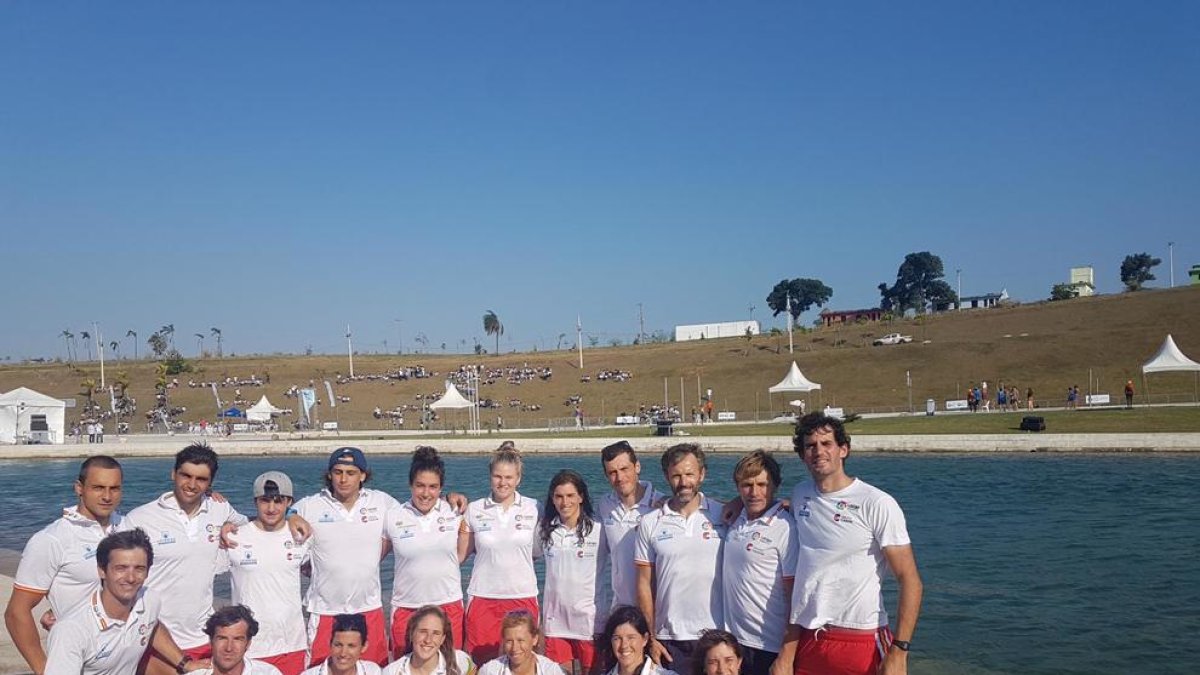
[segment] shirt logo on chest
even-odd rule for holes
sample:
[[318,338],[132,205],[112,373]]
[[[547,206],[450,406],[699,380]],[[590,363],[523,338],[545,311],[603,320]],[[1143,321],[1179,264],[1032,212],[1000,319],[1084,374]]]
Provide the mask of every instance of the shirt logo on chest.
[[162,531],[158,540],[153,543],[157,546],[162,545],[166,545],[176,543],[176,539],[172,536],[170,532],[166,531]]

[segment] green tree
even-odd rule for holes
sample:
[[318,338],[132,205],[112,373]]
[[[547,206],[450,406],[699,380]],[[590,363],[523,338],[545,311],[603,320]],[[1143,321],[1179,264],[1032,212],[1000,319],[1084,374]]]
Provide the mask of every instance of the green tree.
[[958,298],[953,289],[943,280],[944,268],[940,257],[927,251],[908,254],[898,270],[895,283],[889,288],[886,283],[879,283],[882,309],[902,313],[910,309],[918,313],[924,312],[936,307],[954,304]]
[[74,338],[74,334],[68,330],[64,330],[60,335],[64,340],[66,352],[66,359],[69,363],[74,360],[72,356],[71,347],[71,343]]
[[162,363],[165,367],[165,375],[175,375],[192,371],[193,367],[191,363],[185,359],[178,350],[172,349],[167,353]]
[[166,339],[161,332],[156,331],[148,338],[147,342],[156,358],[160,358],[167,352],[168,344]]
[[87,331],[81,331],[80,335],[80,339],[84,341],[87,349],[88,359],[89,362],[93,360],[92,356],[91,343],[92,335]]
[[833,293],[832,289],[819,280],[807,278],[785,279],[777,283],[766,299],[769,308],[773,310],[775,316],[788,311],[788,300],[790,296],[790,307],[793,320],[797,320],[801,314],[814,306],[824,306],[830,299]]
[[1151,273],[1151,269],[1162,262],[1161,258],[1152,257],[1148,253],[1144,253],[1126,255],[1120,270],[1120,278],[1128,291],[1139,291],[1145,282],[1156,280],[1155,275]]
[[127,331],[126,337],[133,337],[134,357],[135,361],[138,359],[137,344],[138,333],[131,329]]
[[495,353],[499,355],[499,349],[498,344],[499,338],[504,332],[504,327],[494,311],[488,310],[483,316],[483,326],[486,334],[495,336],[496,346]]
[[216,338],[217,346],[216,355],[217,353],[217,358],[223,358],[223,352],[222,347],[223,335],[222,330],[216,327],[212,327],[210,330],[212,335]]

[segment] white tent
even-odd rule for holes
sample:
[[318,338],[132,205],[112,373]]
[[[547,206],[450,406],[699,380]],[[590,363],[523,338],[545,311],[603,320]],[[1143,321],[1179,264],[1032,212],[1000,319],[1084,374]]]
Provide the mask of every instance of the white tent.
[[272,420],[272,415],[285,413],[284,410],[276,407],[268,401],[266,395],[263,395],[257,403],[245,411],[247,422],[268,422]]
[[[44,443],[63,444],[65,439],[65,402],[24,387],[0,395],[0,443],[12,444],[40,438]],[[32,430],[36,421],[38,427],[43,420],[46,425],[46,432]]]
[[794,360],[786,377],[776,385],[769,388],[769,393],[788,392],[801,392],[803,393],[821,389],[821,385],[810,381],[803,374]]
[[1141,367],[1144,374],[1161,372],[1178,371],[1200,371],[1200,364],[1184,355],[1174,341],[1172,336],[1168,335],[1156,354]]
[[433,410],[447,409],[459,409],[470,408],[474,405],[461,394],[452,382],[446,381],[446,393],[440,398],[429,406]]

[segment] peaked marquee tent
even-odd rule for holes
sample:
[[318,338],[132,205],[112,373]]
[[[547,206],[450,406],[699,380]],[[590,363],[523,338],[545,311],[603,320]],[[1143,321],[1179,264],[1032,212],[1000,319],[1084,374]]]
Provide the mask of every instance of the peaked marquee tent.
[[245,411],[247,421],[252,422],[267,422],[271,421],[272,415],[281,414],[285,411],[270,404],[265,394],[263,395],[257,403],[249,408]]
[[447,381],[445,394],[440,398],[429,406],[432,409],[438,410],[443,409],[459,409],[470,408],[473,404],[463,396],[452,382]]
[[769,388],[769,393],[792,392],[796,392],[805,393],[821,389],[821,385],[808,380],[803,374],[794,360],[786,377],[776,385]]
[[1200,364],[1184,355],[1174,342],[1173,337],[1169,334],[1156,354],[1142,366],[1142,374],[1176,371],[1200,371]]
[[31,434],[31,422],[34,416],[44,416],[47,425],[49,442],[55,444],[62,444],[65,440],[65,402],[25,387],[21,387],[0,395],[0,444],[15,444],[19,438],[29,438]]
[[1172,336],[1168,334],[1158,352],[1142,366],[1143,380],[1143,390],[1149,393],[1149,389],[1146,375],[1153,373],[1170,372],[1196,372],[1196,396],[1200,401],[1200,364],[1184,355],[1174,341]]

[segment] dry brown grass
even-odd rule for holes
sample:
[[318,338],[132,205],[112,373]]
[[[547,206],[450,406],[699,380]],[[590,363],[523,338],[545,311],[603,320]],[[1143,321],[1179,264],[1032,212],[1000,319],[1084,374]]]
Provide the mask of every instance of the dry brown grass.
[[[833,403],[851,410],[907,409],[906,370],[913,373],[913,403],[951,398],[979,379],[1033,388],[1041,405],[1061,405],[1066,387],[1077,384],[1086,391],[1090,368],[1103,390],[1118,398],[1126,378],[1135,378],[1139,395],[1143,393],[1139,367],[1159,346],[1166,333],[1173,333],[1181,349],[1200,360],[1200,288],[1181,288],[967,312],[797,334],[795,359],[807,376],[825,387],[811,402]],[[783,377],[790,362],[786,337],[759,336],[748,345],[743,338],[585,350],[585,372],[594,376],[591,383],[581,383],[575,352],[537,352],[480,357],[461,355],[356,356],[356,373],[379,372],[400,365],[421,365],[440,374],[463,363],[548,365],[554,368],[553,380],[516,386],[503,383],[483,387],[483,395],[506,403],[510,397],[544,406],[540,413],[518,413],[506,406],[500,410],[507,426],[544,426],[546,417],[568,418],[573,410],[562,403],[570,394],[583,394],[586,414],[606,417],[664,401],[664,377],[672,404],[679,404],[682,377],[687,412],[697,401],[697,374],[704,389],[712,388],[718,409],[736,410],[743,420],[785,409],[787,397],[775,396],[769,404],[767,388]],[[270,356],[199,360],[197,381],[270,372],[270,386],[242,390],[253,403],[264,392],[279,407],[297,407],[281,394],[288,386],[331,378],[348,367],[345,356]],[[370,416],[373,408],[415,402],[415,395],[442,390],[442,377],[397,383],[357,383],[337,388],[353,400],[340,408],[340,419],[346,428],[384,428]],[[24,385],[57,397],[78,397],[81,379],[98,376],[98,363],[76,367],[61,364],[0,367],[0,391]],[[109,379],[124,369],[132,381],[131,391],[144,411],[153,399],[154,363],[122,361],[106,364]],[[216,409],[210,391],[183,387],[172,392],[172,402],[189,407],[188,419],[212,418]],[[1154,375],[1149,386],[1154,394],[1192,395],[1196,385],[1192,374]],[[914,344],[872,348],[871,339],[895,330],[914,335]],[[635,376],[627,383],[595,382],[594,375],[600,369],[627,370]],[[222,389],[222,399],[232,399],[232,389]],[[494,421],[496,411],[486,411],[484,421]],[[409,415],[407,428],[415,427],[415,417]]]

